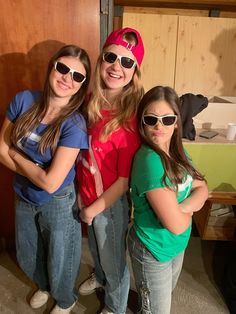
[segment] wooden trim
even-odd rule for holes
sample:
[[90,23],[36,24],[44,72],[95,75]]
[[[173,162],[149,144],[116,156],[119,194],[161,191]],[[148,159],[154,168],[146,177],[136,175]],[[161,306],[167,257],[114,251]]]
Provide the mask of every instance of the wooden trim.
[[122,28],[122,17],[118,16],[116,17],[114,17],[113,20],[113,28],[114,30]]
[[211,192],[209,196],[208,201],[210,201],[212,203],[227,204],[236,205],[236,193],[234,192]]
[[199,0],[197,1],[185,0],[180,1],[176,0],[170,0],[168,1],[162,0],[114,0],[114,5],[126,6],[147,7],[157,7],[178,8],[188,8],[209,9],[214,9],[230,11],[236,11],[236,4],[235,0],[228,1],[218,0]]
[[202,209],[199,211],[194,213],[193,218],[200,236],[204,240],[221,240],[234,241],[236,240],[235,235],[236,226],[235,223],[235,217],[233,223],[226,222],[223,226],[211,225],[208,224],[211,210],[212,204],[216,203],[221,204],[225,204],[236,205],[236,192],[229,193],[231,192],[212,192],[209,197]]
[[173,15],[192,16],[203,16],[208,17],[209,13],[209,10],[184,9],[180,8],[179,9],[175,8],[160,8],[154,7],[156,8],[150,7],[137,7],[125,6],[124,9],[124,13],[150,14],[154,14]]
[[[201,16],[208,17],[209,15],[209,9],[202,9],[180,8],[175,8],[153,7],[142,7],[126,6],[122,9],[124,13],[131,13],[152,14],[158,14],[169,15],[190,16]],[[234,11],[226,11],[220,10],[219,15],[219,17],[232,18],[236,18],[236,10]],[[118,16],[114,16],[114,20],[120,18],[121,20],[119,21],[114,21],[114,29],[116,29],[122,27],[122,21],[122,17]]]

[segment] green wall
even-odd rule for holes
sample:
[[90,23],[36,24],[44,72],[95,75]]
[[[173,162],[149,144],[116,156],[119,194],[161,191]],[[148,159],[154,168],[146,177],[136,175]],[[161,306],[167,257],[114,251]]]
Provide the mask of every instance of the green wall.
[[208,186],[210,191],[224,191],[231,192],[236,191],[236,144],[222,144],[190,143],[184,143],[184,146],[191,156],[194,164],[197,169],[203,174],[204,174],[208,182]]

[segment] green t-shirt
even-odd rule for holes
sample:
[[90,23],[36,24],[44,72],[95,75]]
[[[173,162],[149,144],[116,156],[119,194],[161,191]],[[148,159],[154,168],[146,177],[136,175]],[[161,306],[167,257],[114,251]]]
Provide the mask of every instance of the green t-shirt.
[[[191,224],[183,233],[176,235],[169,231],[162,225],[149,203],[146,197],[146,192],[153,189],[165,187],[162,179],[164,172],[163,164],[159,155],[148,146],[142,145],[135,156],[132,170],[131,181],[131,194],[134,207],[134,227],[137,235],[141,241],[153,255],[158,260],[162,262],[168,261],[180,254],[187,246],[191,231]],[[190,193],[192,186],[192,177],[187,174],[185,181],[181,184],[178,185],[178,192],[176,196],[178,203],[181,203]]]

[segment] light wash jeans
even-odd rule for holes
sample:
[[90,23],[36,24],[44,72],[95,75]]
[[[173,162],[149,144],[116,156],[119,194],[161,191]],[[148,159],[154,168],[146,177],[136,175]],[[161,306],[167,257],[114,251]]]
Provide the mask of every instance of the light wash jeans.
[[68,308],[76,301],[77,295],[74,286],[79,271],[81,252],[81,225],[77,218],[77,209],[75,203],[75,193],[74,184],[63,189],[57,196],[53,196],[48,203],[41,206],[35,206],[26,202],[17,196],[16,199],[16,240],[17,258],[20,266],[23,270],[37,285],[39,289],[49,292],[61,308]]
[[105,304],[110,310],[116,314],[121,314],[126,312],[129,289],[129,273],[126,258],[126,237],[128,228],[129,214],[129,210],[126,195],[125,195],[109,208],[104,211],[95,217],[93,221],[93,225],[88,228],[88,235],[89,245],[95,264],[95,274],[98,282],[104,285],[105,293]]
[[139,305],[140,313],[145,314],[169,314],[171,307],[171,300],[172,292],[176,285],[182,268],[184,252],[178,255],[178,256],[167,262],[159,262],[146,248],[138,238],[133,227],[131,227],[128,238],[128,245],[131,258],[135,282],[139,298]]

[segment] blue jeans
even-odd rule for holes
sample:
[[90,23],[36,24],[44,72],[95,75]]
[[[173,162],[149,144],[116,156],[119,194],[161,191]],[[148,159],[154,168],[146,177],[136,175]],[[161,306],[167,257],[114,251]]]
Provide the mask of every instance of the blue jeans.
[[36,206],[26,202],[17,196],[16,199],[16,240],[17,258],[20,266],[27,275],[37,284],[38,288],[44,291],[48,291],[61,308],[67,308],[71,306],[77,298],[76,290],[74,288],[80,265],[81,251],[81,225],[77,218],[77,210],[75,200],[75,193],[74,184],[71,184],[54,197],[47,203],[41,206]]
[[178,255],[178,256],[167,262],[159,262],[146,248],[138,238],[133,227],[132,227],[129,233],[128,240],[129,253],[130,253],[135,282],[139,298],[139,303],[140,313],[147,314],[169,314],[171,307],[171,300],[172,292],[176,285],[182,268],[184,252]]
[[126,258],[126,237],[128,228],[129,214],[128,216],[129,209],[126,196],[122,196],[117,202],[94,218],[93,225],[88,228],[88,235],[89,245],[95,264],[95,273],[97,281],[104,285],[105,293],[105,305],[113,312],[117,314],[125,313],[127,304],[129,289],[129,273]]

